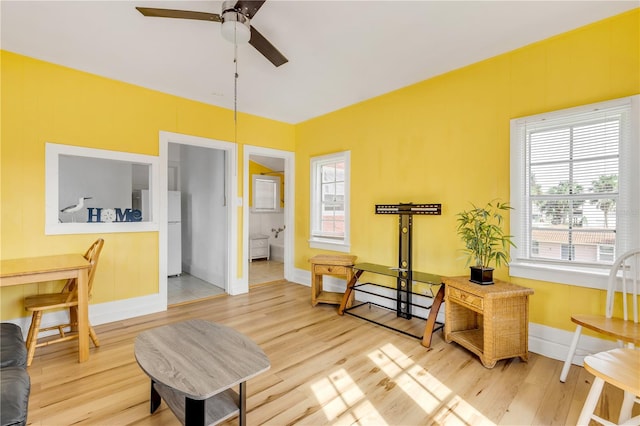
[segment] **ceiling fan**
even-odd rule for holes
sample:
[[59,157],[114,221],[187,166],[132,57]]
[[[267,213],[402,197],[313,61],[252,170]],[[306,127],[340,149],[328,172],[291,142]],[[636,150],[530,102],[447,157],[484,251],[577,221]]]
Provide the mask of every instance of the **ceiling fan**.
[[222,34],[225,39],[235,43],[248,42],[277,67],[289,61],[270,42],[251,25],[250,21],[266,1],[232,0],[223,1],[222,11],[220,15],[213,13],[193,11],[139,7],[135,8],[143,15],[149,17],[157,17],[200,20],[218,22],[222,23]]

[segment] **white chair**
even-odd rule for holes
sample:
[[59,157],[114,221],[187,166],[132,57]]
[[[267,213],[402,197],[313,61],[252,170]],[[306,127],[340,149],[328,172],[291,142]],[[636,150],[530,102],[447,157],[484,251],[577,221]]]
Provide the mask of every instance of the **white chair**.
[[[577,326],[560,377],[560,382],[565,382],[567,376],[572,363],[583,327],[616,339],[621,347],[625,344],[629,347],[640,346],[640,331],[638,309],[638,295],[640,291],[640,249],[634,249],[625,253],[618,258],[613,265],[609,275],[606,300],[606,311],[604,315],[594,315],[580,314],[572,315],[571,319]],[[618,298],[622,301],[622,317],[615,316],[614,305],[618,285],[620,285],[621,291]]]
[[585,357],[584,364],[585,369],[595,376],[593,384],[587,397],[579,418],[577,424],[586,426],[592,420],[604,425],[612,425],[616,424],[594,414],[595,409],[605,382],[624,390],[624,397],[618,421],[618,425],[640,425],[640,415],[631,419],[633,403],[640,403],[640,358],[640,351],[626,348],[622,348],[598,353],[594,355]]

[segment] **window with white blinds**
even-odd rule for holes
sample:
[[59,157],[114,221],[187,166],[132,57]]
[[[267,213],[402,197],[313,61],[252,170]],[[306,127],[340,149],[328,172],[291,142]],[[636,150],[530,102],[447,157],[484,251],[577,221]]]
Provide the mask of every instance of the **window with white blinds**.
[[511,275],[579,285],[583,285],[587,275],[586,286],[600,288],[604,287],[602,278],[618,254],[636,246],[640,243],[639,186],[638,96],[518,119],[511,120],[511,182],[512,197],[511,231],[518,248],[512,249]]

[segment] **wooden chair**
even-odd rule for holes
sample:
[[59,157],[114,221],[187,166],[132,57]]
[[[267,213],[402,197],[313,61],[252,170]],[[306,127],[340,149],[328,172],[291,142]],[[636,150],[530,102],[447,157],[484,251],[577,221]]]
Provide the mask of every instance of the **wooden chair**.
[[631,419],[633,405],[640,402],[636,396],[640,396],[640,351],[626,348],[622,348],[598,353],[594,355],[585,357],[584,364],[585,369],[595,376],[594,381],[585,402],[577,423],[579,425],[588,425],[591,419],[605,425],[612,425],[613,423],[594,414],[595,409],[605,382],[624,390],[624,397],[617,424],[632,425],[640,426],[640,415]]
[[[609,275],[606,302],[606,310],[605,315],[573,315],[571,319],[577,326],[560,377],[560,382],[565,382],[567,376],[575,354],[576,349],[583,327],[616,339],[621,347],[624,343],[631,347],[640,346],[640,330],[638,310],[638,295],[640,291],[640,249],[634,249],[625,253],[618,258],[613,265]],[[614,317],[614,304],[616,289],[620,283],[621,289],[621,299],[623,307],[622,318]]]
[[[36,348],[51,344],[70,340],[78,338],[78,334],[65,334],[64,328],[70,328],[70,332],[77,332],[77,312],[78,300],[76,279],[69,279],[60,293],[34,295],[26,297],[24,301],[25,309],[32,313],[32,320],[27,339],[27,366],[31,365]],[[93,280],[95,275],[100,254],[105,241],[101,238],[94,242],[84,255],[91,265],[88,271],[88,293],[91,298]],[[69,311],[69,323],[44,328],[40,328],[43,312],[67,307]],[[39,332],[57,330],[60,336],[56,339],[37,342]],[[89,331],[90,337],[96,347],[99,347],[99,341],[93,327],[89,323]]]

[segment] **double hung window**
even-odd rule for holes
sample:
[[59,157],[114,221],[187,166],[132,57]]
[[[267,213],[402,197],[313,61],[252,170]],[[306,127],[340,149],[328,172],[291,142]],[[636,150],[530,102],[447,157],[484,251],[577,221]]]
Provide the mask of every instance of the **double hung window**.
[[311,158],[311,204],[310,208],[311,214],[311,234],[310,243],[311,247],[349,252],[349,174],[350,152],[346,151],[339,153]]
[[603,286],[603,277],[617,256],[640,243],[640,223],[639,217],[640,189],[638,169],[640,162],[638,132],[639,96],[627,98],[518,119],[511,120],[511,203],[514,208],[511,215],[511,229],[517,248],[513,249],[510,275],[599,288]]

